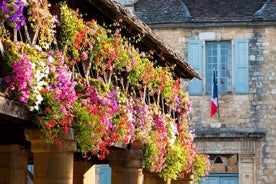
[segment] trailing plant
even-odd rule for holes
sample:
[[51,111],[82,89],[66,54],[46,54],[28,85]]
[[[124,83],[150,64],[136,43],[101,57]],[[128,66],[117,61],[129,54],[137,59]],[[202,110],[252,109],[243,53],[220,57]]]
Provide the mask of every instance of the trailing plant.
[[[135,44],[141,37],[126,38],[122,36],[122,19],[109,26],[101,26],[94,20],[86,22],[78,10],[71,10],[65,2],[59,3],[60,13],[58,21],[56,16],[52,15],[49,10],[50,6],[46,0],[38,1],[29,0],[24,8],[28,13],[26,25],[17,21],[12,22],[10,18],[17,12],[16,16],[22,18],[22,2],[18,0],[5,0],[0,6],[0,21],[5,23],[0,33],[0,39],[6,71],[4,80],[8,85],[9,94],[27,106],[36,116],[36,123],[41,130],[46,141],[62,146],[62,134],[69,134],[69,128],[75,128],[75,136],[79,150],[86,157],[87,152],[96,155],[103,160],[109,153],[109,148],[120,143],[129,144],[138,139],[143,146],[145,167],[152,172],[159,174],[163,178],[176,178],[185,171],[194,173],[199,177],[203,176],[209,167],[207,158],[195,151],[192,134],[188,128],[191,105],[188,94],[183,92],[179,80],[173,75],[174,67],[164,67],[158,66],[154,51],[143,52],[136,48]],[[20,9],[13,9],[18,2],[20,3]],[[16,36],[21,32],[25,33],[25,37]],[[31,29],[34,35],[28,33]]]

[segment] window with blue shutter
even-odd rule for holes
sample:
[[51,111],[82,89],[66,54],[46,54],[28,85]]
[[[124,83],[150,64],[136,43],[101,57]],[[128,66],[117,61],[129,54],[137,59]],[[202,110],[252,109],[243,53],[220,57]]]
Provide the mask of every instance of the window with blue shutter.
[[234,42],[234,66],[235,74],[234,72],[235,77],[234,82],[235,86],[235,93],[238,94],[244,94],[249,93],[249,80],[248,61],[248,40],[246,39],[235,39]]
[[[235,94],[244,94],[249,93],[249,84],[248,51],[248,39],[233,39],[233,47],[229,41],[215,41],[205,42],[205,59],[203,59],[203,41],[199,40],[193,40],[188,43],[188,60],[191,66],[195,69],[197,73],[201,76],[205,73],[205,80],[194,79],[190,81],[188,87],[190,95],[203,95],[203,81],[205,81],[205,93],[210,94],[212,90],[212,74],[215,69],[217,71],[218,91],[221,94],[230,93],[235,92]],[[203,68],[203,62],[205,62],[205,68]],[[233,50],[233,56],[231,55]]]
[[[202,68],[203,63],[202,58],[202,41],[200,40],[193,40],[188,43],[188,60],[190,64],[196,71],[200,76],[202,76],[202,72],[203,66]],[[202,80],[196,79],[191,80],[188,85],[189,93],[191,95],[202,95],[203,93],[203,91]]]

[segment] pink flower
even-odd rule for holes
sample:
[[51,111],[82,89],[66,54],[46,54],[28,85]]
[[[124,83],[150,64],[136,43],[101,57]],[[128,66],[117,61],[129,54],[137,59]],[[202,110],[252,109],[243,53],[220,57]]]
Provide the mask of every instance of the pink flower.
[[11,78],[10,76],[6,76],[4,79],[4,80],[6,83],[10,83],[12,79]]
[[84,61],[88,59],[88,56],[86,52],[84,50],[81,55],[82,60]]
[[14,89],[15,91],[15,87],[14,84],[11,84],[9,87],[9,89],[13,91]]
[[24,97],[25,96],[20,96],[19,99],[20,102],[27,103],[28,102],[28,98]]

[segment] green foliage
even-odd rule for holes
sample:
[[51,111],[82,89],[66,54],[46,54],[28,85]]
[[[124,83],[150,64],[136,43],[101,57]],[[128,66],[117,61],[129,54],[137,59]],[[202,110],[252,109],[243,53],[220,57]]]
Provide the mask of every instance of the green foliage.
[[[65,2],[60,3],[60,14],[57,32],[57,44],[48,50],[48,46],[53,46],[54,40],[49,37],[53,34],[54,24],[49,20],[53,17],[49,13],[46,1],[41,1],[42,4],[32,4],[29,13],[35,16],[28,19],[34,32],[39,37],[29,47],[27,42],[12,42],[6,31],[0,30],[0,37],[5,49],[4,61],[7,73],[12,75],[13,63],[22,58],[22,54],[26,55],[33,77],[31,81],[27,80],[29,76],[22,75],[24,80],[28,82],[27,87],[30,97],[26,103],[32,112],[35,108],[38,116],[37,123],[41,129],[47,142],[60,141],[60,134],[68,134],[68,127],[74,128],[79,151],[85,155],[88,151],[98,155],[101,160],[110,152],[106,149],[118,142],[128,144],[135,140],[140,140],[144,146],[144,163],[146,168],[165,179],[176,179],[183,171],[190,171],[200,178],[209,170],[208,159],[202,155],[196,153],[191,134],[188,128],[188,117],[190,110],[190,106],[188,94],[182,91],[179,79],[173,79],[173,68],[157,66],[153,50],[146,53],[140,51],[132,44],[141,41],[142,37],[124,38],[121,34],[120,21],[109,27],[100,25],[94,20],[85,23],[81,14],[69,8]],[[42,17],[43,11],[48,16]]]
[[176,179],[178,178],[180,173],[183,172],[183,168],[186,168],[188,164],[188,157],[192,156],[190,154],[189,156],[185,148],[186,147],[183,147],[179,141],[177,141],[171,146],[173,147],[168,148],[168,153],[165,161],[166,167],[161,171],[159,175],[163,178],[166,179],[170,178],[172,179]]
[[62,2],[61,4],[60,2],[60,9],[59,26],[58,39],[57,37],[58,44],[60,48],[61,49],[73,55],[74,59],[78,57],[78,51],[74,46],[75,39],[80,30],[82,30],[85,26],[82,17],[83,16],[76,11],[74,11],[69,8],[66,2]]
[[208,155],[197,153],[195,156],[195,160],[193,164],[193,168],[192,168],[195,175],[195,181],[197,182],[205,176],[209,174],[207,173],[211,170],[211,166],[210,164]]

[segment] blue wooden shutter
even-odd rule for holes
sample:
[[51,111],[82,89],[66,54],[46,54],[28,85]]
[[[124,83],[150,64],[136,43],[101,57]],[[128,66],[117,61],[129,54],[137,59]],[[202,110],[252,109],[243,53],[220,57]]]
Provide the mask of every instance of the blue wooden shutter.
[[[190,64],[196,71],[201,77],[202,75],[202,41],[200,40],[193,40],[188,43],[188,60]],[[202,95],[203,93],[203,89],[202,80],[196,79],[194,78],[193,80],[189,82],[189,86],[188,87],[190,96],[191,95]]]
[[108,166],[100,166],[100,184],[111,184],[111,168]]
[[235,85],[235,93],[238,94],[244,94],[249,93],[249,80],[248,61],[248,40],[246,39],[235,39],[234,42],[234,67],[235,81],[234,79]]

